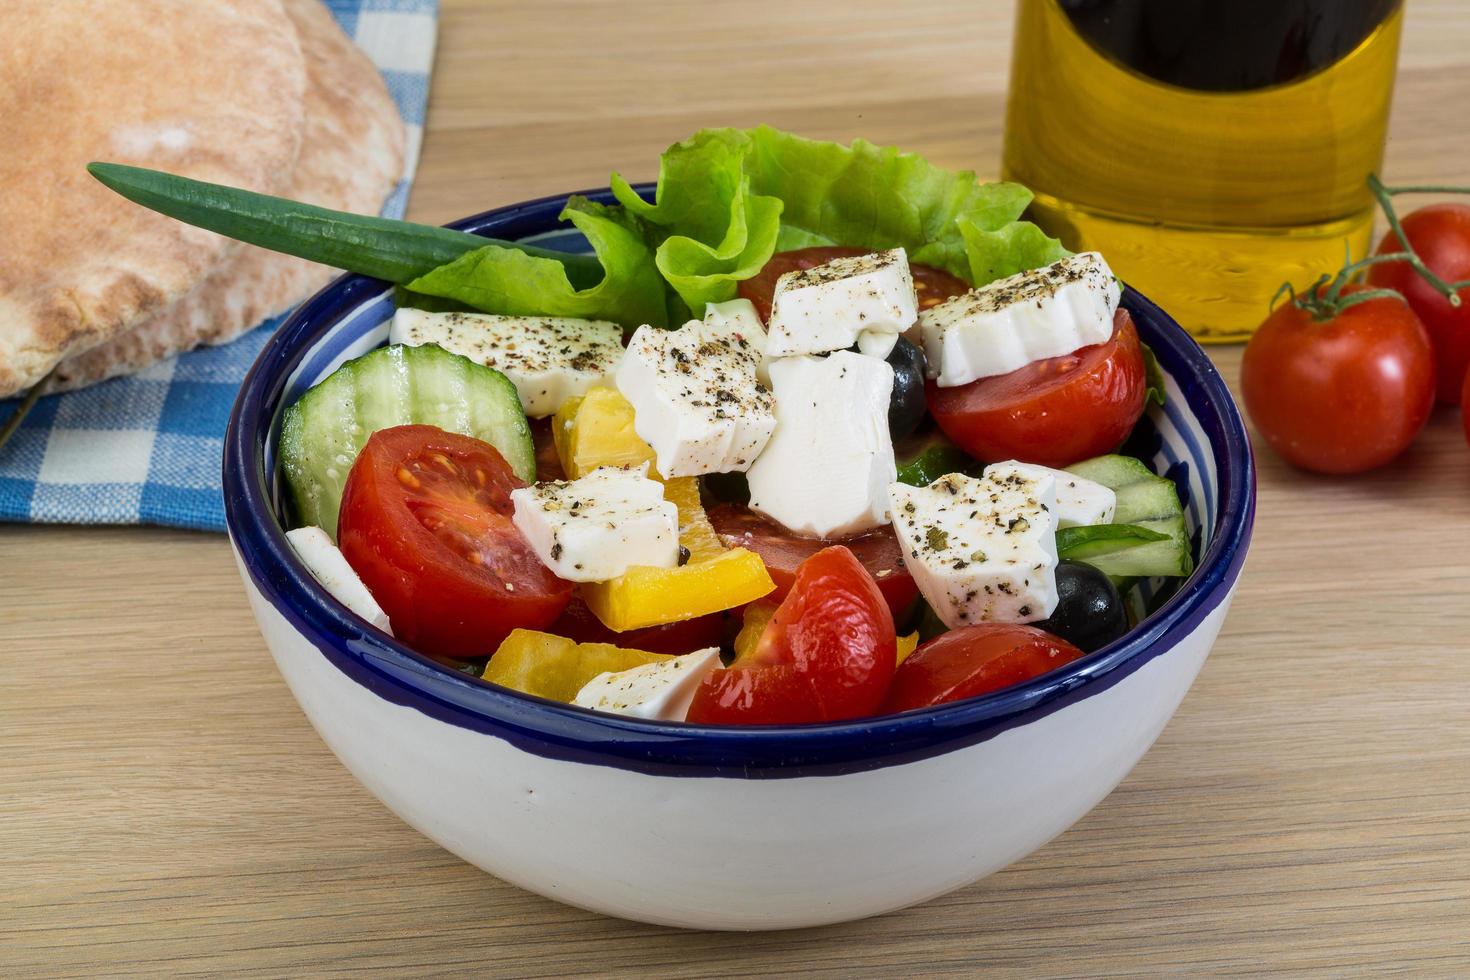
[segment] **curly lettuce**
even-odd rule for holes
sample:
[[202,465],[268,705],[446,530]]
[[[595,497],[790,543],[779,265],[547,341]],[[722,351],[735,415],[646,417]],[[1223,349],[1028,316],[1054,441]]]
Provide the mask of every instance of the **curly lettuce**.
[[1056,260],[1070,253],[1035,225],[1019,219],[1033,196],[1020,184],[979,182],[972,171],[945,171],[915,154],[857,139],[850,145],[808,139],[763,126],[752,129],[705,129],[670,147],[662,156],[654,201],[645,201],[619,173],[610,179],[617,206],[608,207],[573,198],[563,215],[586,235],[605,271],[600,283],[576,290],[555,261],[493,246],[477,250],[408,284],[411,291],[454,300],[495,313],[537,313],[610,319],[628,325],[677,326],[687,313],[700,314],[706,304],[734,298],[740,281],[753,277],[776,251],[816,245],[838,245],[877,250],[903,246],[912,262],[934,266],[978,285]]

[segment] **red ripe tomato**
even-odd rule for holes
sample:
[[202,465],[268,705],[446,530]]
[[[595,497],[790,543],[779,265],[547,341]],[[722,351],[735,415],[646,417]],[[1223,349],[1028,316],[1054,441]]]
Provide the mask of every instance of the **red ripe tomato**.
[[728,546],[750,549],[761,557],[777,589],[766,598],[777,602],[790,592],[800,566],[813,555],[832,544],[841,544],[854,555],[876,582],[894,618],[902,619],[918,594],[918,588],[903,561],[901,546],[891,526],[883,526],[861,534],[833,541],[802,537],[747,507],[731,503],[721,503],[708,508],[707,515],[716,531]]
[[[738,295],[752,302],[763,322],[769,321],[773,297],[777,281],[785,273],[814,267],[838,258],[868,254],[874,250],[849,247],[832,246],[828,247],[811,247],[774,254],[757,275],[739,284]],[[967,292],[971,288],[967,282],[939,269],[920,264],[912,264],[910,268],[920,309],[927,309],[951,297]]]
[[673,623],[616,633],[604,625],[591,611],[580,596],[574,596],[559,618],[547,628],[548,632],[582,643],[605,643],[643,651],[678,655],[722,645],[726,634],[726,615],[722,612]]
[[405,425],[373,433],[355,461],[344,490],[339,520],[339,543],[345,557],[389,617],[398,638],[428,655],[465,659],[490,654],[514,628],[542,629],[555,620],[571,599],[572,586],[547,570],[511,521],[510,491],[523,486],[499,452],[484,442],[426,425]]
[[1467,442],[1470,442],[1470,373],[1468,373],[1465,382],[1465,389],[1462,393],[1462,422],[1466,434]]
[[1028,681],[1084,656],[1083,651],[1063,640],[1034,627],[1013,624],[985,623],[946,632],[920,646],[896,671],[881,713],[894,713],[974,697]]
[[896,641],[892,617],[874,581],[846,547],[832,545],[803,562],[788,596],[780,604],[754,650],[725,669],[709,673],[697,690],[686,720],[702,724],[799,724],[867,716],[877,711],[895,671]]
[[[1459,404],[1470,361],[1470,288],[1459,290],[1460,306],[1456,307],[1403,261],[1372,266],[1367,277],[1371,285],[1390,288],[1402,294],[1427,331],[1435,352],[1438,398],[1443,403]],[[1448,283],[1470,279],[1470,205],[1445,203],[1423,207],[1404,218],[1401,223],[1412,247],[1432,272]],[[1390,231],[1378,246],[1378,254],[1403,251],[1399,238]]]
[[1144,410],[1147,386],[1145,364],[1138,335],[1128,312],[1121,308],[1116,312],[1114,334],[1108,341],[1062,356],[1036,361],[1006,375],[985,378],[957,387],[939,387],[931,381],[926,388],[929,410],[944,433],[963,450],[981,460],[990,462],[1013,459],[1059,468],[1112,451],[1128,436]]
[[[1265,441],[1287,461],[1305,469],[1332,474],[1358,473],[1388,463],[1410,445],[1429,418],[1435,395],[1434,361],[1429,337],[1410,307],[1402,299],[1384,296],[1348,306],[1322,322],[1292,302],[1284,303],[1268,316],[1246,346],[1241,365],[1241,387],[1247,412]],[[1349,285],[1342,293],[1347,296],[1369,287]]]

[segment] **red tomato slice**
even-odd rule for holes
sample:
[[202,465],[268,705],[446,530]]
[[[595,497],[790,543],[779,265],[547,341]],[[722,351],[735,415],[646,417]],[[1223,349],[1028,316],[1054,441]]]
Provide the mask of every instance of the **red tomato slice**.
[[[869,254],[873,249],[831,246],[827,247],[811,247],[774,254],[757,275],[739,284],[738,295],[752,302],[763,322],[768,321],[777,280],[787,272],[811,268],[838,258]],[[920,309],[927,309],[947,299],[968,291],[970,287],[967,282],[939,269],[920,264],[911,264],[910,268]]]
[[1082,657],[1084,652],[1069,643],[1034,627],[1013,624],[985,623],[947,632],[923,644],[898,667],[882,707],[882,713],[894,713],[982,695],[1035,678]]
[[885,526],[854,536],[834,541],[801,537],[746,506],[723,502],[708,509],[707,514],[716,531],[729,547],[744,547],[761,556],[777,588],[767,599],[778,602],[790,592],[800,566],[813,555],[832,544],[840,544],[850,550],[876,582],[894,618],[902,620],[918,594],[918,589],[903,560],[901,547],[892,528]]
[[1115,450],[1129,434],[1143,412],[1147,385],[1142,349],[1129,313],[1121,308],[1116,312],[1114,335],[1107,341],[1058,357],[1036,361],[1006,375],[984,378],[963,386],[939,388],[932,381],[925,387],[929,410],[944,433],[963,450],[985,462],[1015,459],[1059,468]]
[[545,568],[511,521],[510,491],[523,486],[500,454],[487,443],[426,425],[407,425],[373,433],[354,463],[344,490],[339,521],[339,543],[343,554],[390,618],[396,637],[425,654],[463,659],[487,655],[515,628],[542,629],[555,620],[570,600],[572,587]]
[[708,674],[695,696],[686,720],[703,724],[800,724],[872,715],[881,702],[896,668],[896,640],[892,617],[874,581],[847,547],[833,546],[818,552],[801,565],[789,595],[779,606],[754,650],[725,669]]
[[727,626],[725,612],[715,613],[688,620],[619,633],[609,629],[592,613],[580,596],[574,596],[561,615],[546,631],[582,643],[605,643],[648,652],[680,655],[722,645],[726,637]]

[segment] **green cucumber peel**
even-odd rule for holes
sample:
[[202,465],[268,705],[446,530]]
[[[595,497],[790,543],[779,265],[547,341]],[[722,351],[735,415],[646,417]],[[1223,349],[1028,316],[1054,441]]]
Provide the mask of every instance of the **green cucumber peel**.
[[1168,540],[1170,536],[1138,525],[1126,524],[1106,524],[1061,528],[1056,533],[1056,542],[1059,559],[1084,560],[1089,557],[1104,553],[1112,553],[1126,548],[1153,542]]

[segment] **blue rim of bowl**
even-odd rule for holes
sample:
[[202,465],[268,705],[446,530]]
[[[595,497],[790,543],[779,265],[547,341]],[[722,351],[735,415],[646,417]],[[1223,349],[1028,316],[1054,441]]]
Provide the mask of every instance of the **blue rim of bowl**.
[[[255,589],[308,641],[347,677],[383,698],[459,727],[491,735],[537,756],[653,774],[697,777],[782,778],[845,774],[910,763],[981,742],[1106,690],[1183,641],[1228,598],[1245,558],[1254,518],[1255,474],[1249,439],[1224,381],[1199,345],[1154,304],[1130,289],[1123,299],[1163,366],[1185,390],[1216,458],[1220,504],[1211,542],[1190,579],[1150,617],[1123,638],[1053,673],[991,695],[897,715],[803,726],[715,727],[641,720],[578,709],[482,682],[435,663],[363,623],[323,589],[295,557],[274,510],[262,456],[289,377],[308,349],[342,317],[391,285],[351,273],[335,280],[298,309],[267,344],[244,381],[229,423],[224,450],[223,482],[228,530]],[[483,212],[449,226],[511,240],[555,230],[567,195],[557,195]],[[608,189],[581,192],[595,201],[612,201]]]

